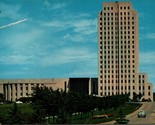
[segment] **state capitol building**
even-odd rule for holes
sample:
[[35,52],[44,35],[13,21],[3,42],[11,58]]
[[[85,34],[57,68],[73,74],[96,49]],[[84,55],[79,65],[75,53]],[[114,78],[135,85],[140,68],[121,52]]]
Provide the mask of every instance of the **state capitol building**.
[[130,94],[130,98],[132,99],[134,93],[138,94],[142,94],[144,99],[149,99],[153,102],[153,87],[152,83],[148,83],[147,78],[147,73],[138,73],[138,14],[133,8],[131,2],[102,2],[102,10],[98,14],[98,68],[98,78],[60,78],[54,79],[56,78],[46,79],[6,79],[0,80],[0,93],[4,94],[6,100],[15,101],[22,97],[30,97],[33,91],[33,87],[38,86],[46,86],[55,90],[59,88],[65,91],[73,91],[81,93],[90,94],[94,94],[100,96],[108,96],[122,94]]

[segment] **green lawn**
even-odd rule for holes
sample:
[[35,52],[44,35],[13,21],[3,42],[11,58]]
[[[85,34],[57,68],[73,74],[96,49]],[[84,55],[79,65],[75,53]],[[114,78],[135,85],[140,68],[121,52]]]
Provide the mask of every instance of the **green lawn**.
[[127,103],[117,109],[112,109],[108,111],[104,112],[106,111],[96,111],[98,112],[94,114],[114,114],[114,117],[105,118],[99,119],[92,119],[91,117],[91,113],[89,117],[83,119],[79,119],[75,120],[75,119],[69,122],[69,123],[74,124],[93,124],[102,123],[115,120],[118,116],[118,114],[121,107],[122,110],[124,115],[127,115],[135,111],[140,105],[141,104],[133,103]]
[[[120,108],[122,109],[124,115],[130,114],[131,113],[136,110],[139,105],[140,107],[140,104],[132,103],[127,103],[122,106],[116,109],[112,109],[108,111],[104,112],[106,111],[98,111],[98,110],[93,112],[94,115],[99,114],[114,114],[114,117],[108,118],[97,119],[93,119],[91,118],[92,114],[91,113],[82,115],[82,118],[81,115],[77,115],[72,117],[72,119],[68,121],[68,124],[94,124],[106,122],[114,120],[118,117],[118,113]],[[33,112],[34,111],[30,108],[29,104],[24,104],[24,103],[22,104],[18,104],[18,106],[22,113],[23,115],[24,113],[25,117],[29,117]],[[0,117],[2,116],[4,117],[13,106],[13,104],[2,104],[4,105],[0,105]]]
[[[26,104],[23,103],[21,104],[17,104],[19,109],[20,109],[23,114],[32,114],[33,111],[32,110],[29,105],[29,104],[24,103]],[[0,105],[0,116],[4,116],[7,115],[7,114],[13,106],[13,104],[2,104],[4,105]]]

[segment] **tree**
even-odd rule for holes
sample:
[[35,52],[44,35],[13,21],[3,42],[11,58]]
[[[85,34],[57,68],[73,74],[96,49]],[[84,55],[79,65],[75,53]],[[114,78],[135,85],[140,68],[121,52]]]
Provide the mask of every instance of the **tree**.
[[2,93],[0,93],[0,102],[4,102],[5,98],[4,100],[4,94]]
[[56,115],[58,115],[59,110],[60,106],[60,98],[61,96],[59,90],[54,91],[53,89],[49,89],[48,87],[35,87],[32,95],[32,101],[31,106],[34,111],[34,115],[32,116],[36,116],[34,118],[34,120],[39,122],[39,123],[44,121],[45,118],[48,118],[48,122],[50,122],[50,116],[53,116],[53,121],[54,123],[54,119]]
[[13,124],[22,123],[22,114],[16,103],[14,103],[13,106],[8,113],[7,120],[8,118],[7,122]]
[[116,120],[116,124],[126,124],[130,121],[126,119],[125,120],[125,115],[124,115],[122,110],[121,107],[118,114],[118,118]]

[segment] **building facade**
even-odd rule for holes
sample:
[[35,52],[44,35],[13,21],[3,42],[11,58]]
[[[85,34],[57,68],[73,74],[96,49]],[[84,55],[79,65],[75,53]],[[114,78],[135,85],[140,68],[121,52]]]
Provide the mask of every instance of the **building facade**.
[[33,93],[33,88],[37,86],[42,87],[40,86],[45,86],[49,88],[50,89],[56,90],[57,89],[62,89],[62,90],[67,92],[68,91],[68,87],[69,79],[66,78],[62,79],[54,79],[50,78],[52,79],[8,79],[0,80],[0,93],[3,93],[5,98],[5,100],[11,101],[15,101],[22,97],[31,97],[32,91]]
[[31,97],[31,96],[33,92],[33,88],[37,86],[41,87],[45,86],[49,88],[50,89],[56,90],[57,89],[62,89],[62,90],[67,92],[70,91],[88,95],[93,94],[97,95],[97,90],[98,92],[97,85],[98,83],[97,78],[52,78],[50,79],[6,79],[0,80],[0,93],[3,93],[5,98],[5,100],[11,101],[15,101],[19,99],[19,98],[26,97]]
[[141,93],[145,99],[149,99],[153,100],[153,91],[152,84],[147,82],[147,76],[146,74],[138,73],[138,14],[133,8],[131,3],[127,2],[103,2],[102,6],[102,10],[98,15],[98,94],[101,96],[107,96],[119,94],[125,94],[129,93],[131,98],[133,98],[133,93],[139,94]]
[[130,94],[130,98],[133,98],[134,93],[138,94],[142,94],[144,99],[149,99],[153,101],[153,88],[152,84],[147,82],[147,74],[138,72],[138,14],[132,7],[131,3],[127,2],[104,2],[102,5],[102,11],[98,15],[98,78],[80,78],[48,79],[10,79],[0,80],[0,93],[4,94],[6,100],[15,101],[22,97],[29,97],[33,91],[34,86],[46,86],[53,89],[61,89],[65,91],[70,91],[82,93],[87,94],[94,94],[100,96],[108,96],[120,94]]

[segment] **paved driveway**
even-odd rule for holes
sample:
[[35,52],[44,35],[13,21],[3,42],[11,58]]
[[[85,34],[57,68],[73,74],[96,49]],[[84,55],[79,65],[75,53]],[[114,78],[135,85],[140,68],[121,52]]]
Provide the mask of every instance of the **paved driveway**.
[[[134,113],[127,116],[126,118],[130,120],[128,124],[155,124],[155,102],[143,102],[142,108],[141,106],[139,110],[138,110],[134,112]],[[146,114],[146,118],[139,118],[138,119],[137,114],[140,109],[141,109],[144,110],[145,110]]]
[[[155,102],[142,102],[143,105],[136,111],[126,116],[126,119],[130,120],[128,124],[140,124],[138,125],[145,124],[155,124]],[[139,110],[145,110],[146,112],[146,118],[139,118],[138,119],[137,114]],[[101,123],[104,124],[113,124],[116,122],[114,121],[110,121],[112,122]]]

